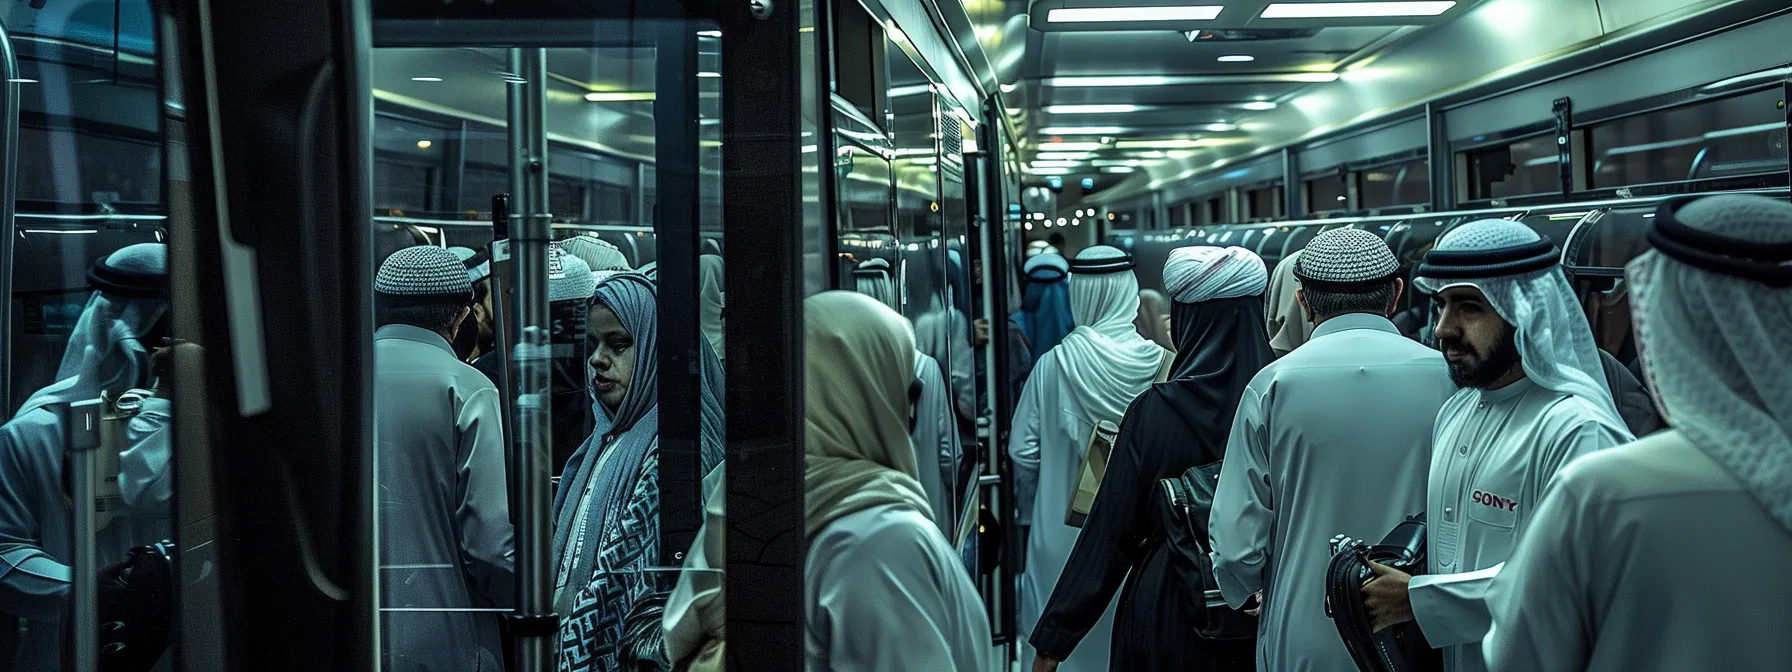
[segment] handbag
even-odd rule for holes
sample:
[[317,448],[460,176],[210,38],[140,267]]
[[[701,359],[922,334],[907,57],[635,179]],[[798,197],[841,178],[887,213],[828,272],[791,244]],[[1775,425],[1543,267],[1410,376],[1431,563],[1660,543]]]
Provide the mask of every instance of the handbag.
[[1169,575],[1181,585],[1180,595],[1191,604],[1189,622],[1194,624],[1193,635],[1205,640],[1241,640],[1253,638],[1258,631],[1258,618],[1226,606],[1221,596],[1210,555],[1208,520],[1223,462],[1216,462],[1191,468],[1179,476],[1160,480],[1157,501],[1159,518],[1169,558]]

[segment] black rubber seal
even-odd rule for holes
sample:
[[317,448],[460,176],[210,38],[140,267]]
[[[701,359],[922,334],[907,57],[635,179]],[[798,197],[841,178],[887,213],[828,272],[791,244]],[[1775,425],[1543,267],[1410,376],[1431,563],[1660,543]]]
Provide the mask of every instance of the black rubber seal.
[[110,295],[133,298],[166,298],[168,294],[168,277],[164,274],[135,272],[108,266],[102,258],[91,266],[87,275],[89,285],[95,290]]
[[540,615],[506,615],[511,636],[519,638],[535,638],[557,636],[561,618],[554,613]]
[[1678,221],[1676,215],[1679,209],[1698,198],[1682,198],[1664,202],[1646,229],[1646,237],[1653,247],[1665,255],[1683,263],[1715,273],[1749,280],[1778,288],[1792,286],[1792,243],[1761,243],[1732,238],[1690,227]]
[[1131,271],[1135,266],[1133,259],[1129,254],[1120,257],[1104,259],[1085,260],[1077,259],[1069,262],[1069,273],[1079,275],[1095,275],[1110,274]]
[[1484,250],[1434,250],[1426,254],[1418,270],[1418,276],[1431,279],[1471,279],[1519,275],[1545,269],[1559,264],[1560,252],[1546,236],[1536,241],[1507,247]]

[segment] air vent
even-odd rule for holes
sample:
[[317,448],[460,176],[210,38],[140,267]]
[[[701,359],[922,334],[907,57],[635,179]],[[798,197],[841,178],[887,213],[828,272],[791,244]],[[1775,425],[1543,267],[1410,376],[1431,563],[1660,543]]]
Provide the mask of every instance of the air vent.
[[1312,37],[1320,32],[1321,28],[1301,28],[1297,29],[1246,29],[1224,30],[1199,30],[1183,31],[1184,36],[1191,42],[1244,42],[1303,39]]

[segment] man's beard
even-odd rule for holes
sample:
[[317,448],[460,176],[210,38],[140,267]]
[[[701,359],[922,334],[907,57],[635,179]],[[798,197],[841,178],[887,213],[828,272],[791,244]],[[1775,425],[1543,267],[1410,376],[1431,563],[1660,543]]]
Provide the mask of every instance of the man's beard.
[[1474,363],[1447,359],[1449,376],[1457,386],[1485,389],[1503,377],[1515,367],[1521,365],[1521,356],[1516,345],[1516,329],[1510,325],[1503,325],[1502,333],[1496,341],[1491,353],[1483,353],[1463,340],[1455,338],[1439,338],[1439,345],[1444,350],[1465,350],[1480,357],[1479,363]]

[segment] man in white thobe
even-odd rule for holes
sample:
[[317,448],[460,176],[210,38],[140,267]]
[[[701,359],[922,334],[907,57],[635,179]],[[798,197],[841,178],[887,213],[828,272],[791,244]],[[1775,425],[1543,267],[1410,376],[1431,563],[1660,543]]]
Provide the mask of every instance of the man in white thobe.
[[[1118,425],[1131,402],[1150,385],[1167,362],[1169,352],[1139,335],[1133,324],[1138,308],[1138,286],[1130,256],[1111,246],[1086,248],[1071,264],[1070,300],[1075,329],[1040,359],[1018,403],[1009,446],[1016,482],[1017,522],[1031,527],[1018,616],[1024,640],[1034,626],[1071,553],[1080,530],[1064,522],[1092,432],[1101,420]],[[1113,603],[1061,669],[1065,672],[1108,670],[1113,614]],[[1022,660],[1032,659],[1032,651],[1023,651]]]
[[1575,462],[1562,472],[1489,594],[1494,626],[1483,643],[1489,669],[1518,672],[1596,671],[1775,670],[1792,666],[1792,584],[1784,577],[1792,562],[1792,362],[1783,355],[1792,328],[1792,204],[1757,196],[1725,195],[1666,205],[1649,225],[1654,248],[1628,265],[1641,357],[1671,430]]
[[377,328],[374,340],[375,474],[380,520],[381,635],[385,670],[468,671],[502,669],[497,610],[511,606],[514,590],[512,529],[509,514],[499,392],[482,373],[459,360],[450,346],[457,328],[475,328],[467,321],[473,290],[466,268],[443,247],[417,246],[394,253],[383,262],[375,279]]
[[1455,390],[1439,353],[1402,336],[1387,317],[1396,309],[1403,286],[1399,264],[1385,243],[1369,231],[1337,229],[1318,235],[1296,260],[1301,305],[1317,324],[1308,342],[1262,369],[1246,389],[1233,424],[1209,522],[1216,579],[1228,604],[1238,609],[1261,590],[1262,604],[1256,668],[1291,672],[1352,670],[1352,661],[1324,609],[1326,574],[1332,554],[1329,541],[1337,533],[1375,541],[1409,516],[1423,511],[1435,413]]
[[1556,472],[1574,458],[1632,440],[1605,386],[1592,333],[1558,264],[1559,249],[1524,225],[1503,219],[1471,222],[1445,235],[1420,267],[1418,282],[1426,283],[1440,309],[1436,332],[1453,380],[1462,387],[1438,413],[1427,500],[1429,574],[1412,577],[1380,565],[1362,591],[1374,629],[1414,619],[1432,646],[1443,649],[1448,672],[1485,671],[1480,644],[1490,625],[1485,593],[1534,516],[1534,512]]

